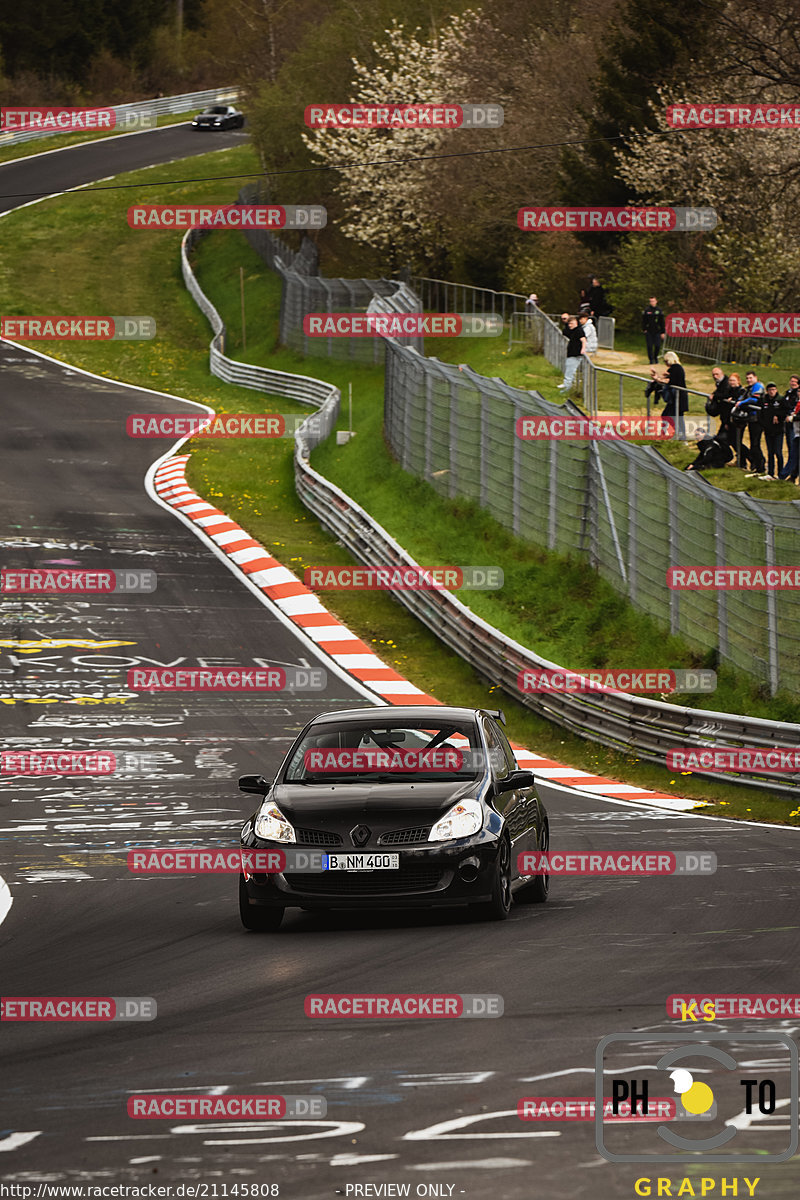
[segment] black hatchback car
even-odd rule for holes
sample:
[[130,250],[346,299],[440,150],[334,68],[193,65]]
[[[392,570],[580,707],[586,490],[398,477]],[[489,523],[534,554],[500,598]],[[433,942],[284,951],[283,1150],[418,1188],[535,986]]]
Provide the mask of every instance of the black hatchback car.
[[[380,706],[318,715],[305,727],[294,742],[272,783],[259,774],[240,777],[239,790],[263,796],[263,801],[241,830],[243,850],[280,850],[288,854],[283,873],[250,874],[246,866],[258,870],[258,860],[245,856],[239,891],[241,921],[248,930],[277,931],[286,908],[319,909],[468,905],[481,917],[499,920],[507,918],[514,898],[543,903],[548,897],[548,875],[519,876],[516,860],[519,852],[549,849],[549,822],[531,772],[518,769],[498,712],[439,706]],[[291,856],[296,851],[314,851],[293,857],[315,862],[315,870],[292,869]]]
[[197,129],[229,129],[244,128],[245,116],[238,110],[231,106],[223,105],[216,105],[207,108],[192,119],[191,127]]

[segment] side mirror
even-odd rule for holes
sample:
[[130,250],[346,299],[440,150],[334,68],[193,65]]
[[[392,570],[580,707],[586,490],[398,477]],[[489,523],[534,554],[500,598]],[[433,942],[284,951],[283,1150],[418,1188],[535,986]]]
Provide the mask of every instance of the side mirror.
[[250,774],[239,777],[238,786],[240,791],[264,796],[269,792],[271,784],[261,774]]
[[497,789],[504,792],[507,791],[521,789],[535,786],[536,778],[533,772],[526,770],[517,770],[512,772],[504,779],[497,782]]

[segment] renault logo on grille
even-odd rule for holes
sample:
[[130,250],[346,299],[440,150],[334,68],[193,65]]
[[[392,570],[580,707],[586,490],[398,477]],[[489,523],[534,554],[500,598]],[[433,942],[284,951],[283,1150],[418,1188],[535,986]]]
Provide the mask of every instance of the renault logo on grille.
[[369,828],[362,824],[355,827],[350,833],[351,839],[354,845],[360,847],[366,845],[370,838],[372,832]]

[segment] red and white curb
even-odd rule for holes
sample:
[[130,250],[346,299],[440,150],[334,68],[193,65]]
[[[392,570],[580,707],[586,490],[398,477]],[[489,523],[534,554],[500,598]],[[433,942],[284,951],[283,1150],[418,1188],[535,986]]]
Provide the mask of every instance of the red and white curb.
[[[338,669],[337,674],[358,682],[366,695],[373,692],[376,702],[399,705],[442,703],[407,680],[381,660],[364,642],[326,609],[315,594],[232,519],[196,493],[186,482],[185,471],[190,454],[170,456],[156,465],[151,479],[156,496],[210,539],[220,557],[227,558],[245,576],[249,585],[264,595],[287,622],[297,627]],[[652,791],[566,766],[512,743],[518,763],[548,782],[620,802],[632,802],[677,811],[690,811],[703,802]]]

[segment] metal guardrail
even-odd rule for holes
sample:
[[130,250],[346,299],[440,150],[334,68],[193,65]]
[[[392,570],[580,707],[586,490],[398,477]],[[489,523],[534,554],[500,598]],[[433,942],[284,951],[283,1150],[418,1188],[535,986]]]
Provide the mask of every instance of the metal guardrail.
[[306,464],[311,449],[328,436],[335,426],[338,416],[341,398],[339,389],[328,382],[311,377],[277,371],[257,365],[242,363],[227,357],[224,353],[226,329],[222,317],[199,286],[187,254],[200,238],[209,234],[208,230],[191,229],[186,232],[181,242],[181,270],[186,287],[210,323],[213,333],[209,354],[209,368],[211,373],[226,382],[288,398],[313,406],[319,410],[300,425],[295,434],[295,462]]
[[[121,104],[101,105],[92,105],[86,107],[111,108],[120,114],[144,111],[158,115],[175,114],[186,112],[214,103],[222,103],[235,101],[240,93],[238,88],[227,87],[182,94],[168,97],[162,97]],[[18,144],[54,135],[52,130],[38,130],[28,130],[0,131],[0,147]],[[50,108],[66,107],[53,104]]]
[[[522,670],[563,669],[492,627],[448,591],[397,591],[394,597],[480,674],[539,715],[587,739],[665,767],[667,751],[689,745],[696,747],[796,748],[800,740],[800,725],[680,706],[622,693],[584,694],[530,693],[519,690],[518,676]],[[338,416],[341,395],[336,387],[315,378],[284,373],[227,359],[221,349],[225,328],[221,316],[201,290],[189,263],[187,251],[204,231],[191,230],[184,236],[181,249],[182,271],[186,286],[213,326],[210,372],[227,381],[289,397],[321,410],[302,424],[295,434],[295,487],[301,501],[359,562],[371,565],[415,567],[419,565],[389,533],[354,500],[310,466],[309,453],[332,433]],[[753,786],[796,798],[800,775],[787,775],[779,782],[773,777],[694,771],[707,778]],[[397,295],[398,310],[410,302],[408,295]],[[381,297],[375,307],[392,307]]]

